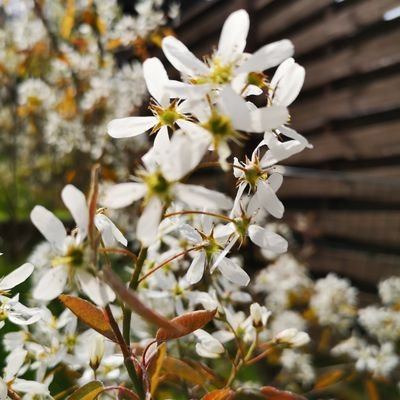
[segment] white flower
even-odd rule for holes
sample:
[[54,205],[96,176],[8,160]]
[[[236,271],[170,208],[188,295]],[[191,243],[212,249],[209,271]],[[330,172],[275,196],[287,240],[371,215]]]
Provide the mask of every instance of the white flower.
[[96,333],[92,335],[90,346],[90,365],[93,370],[97,370],[101,362],[104,355],[104,337]]
[[274,342],[278,344],[282,344],[293,348],[300,347],[310,342],[310,338],[307,332],[298,331],[296,328],[289,328],[282,331],[273,337]]
[[384,304],[400,304],[400,277],[392,277],[380,282],[378,287],[380,296]]
[[261,306],[257,303],[252,303],[250,306],[250,313],[252,321],[254,327],[259,328],[265,327],[269,318],[271,314],[271,310],[270,312],[265,306]]
[[199,329],[193,332],[196,337],[199,341],[196,345],[196,351],[201,357],[212,358],[219,358],[225,351],[224,346],[214,337],[212,335],[201,329]]

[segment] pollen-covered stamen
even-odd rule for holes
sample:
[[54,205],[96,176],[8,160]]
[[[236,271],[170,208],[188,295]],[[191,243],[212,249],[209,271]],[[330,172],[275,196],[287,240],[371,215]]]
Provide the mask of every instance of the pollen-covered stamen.
[[222,247],[213,236],[213,231],[208,235],[207,236],[204,232],[198,231],[198,232],[203,240],[203,244],[202,247],[205,252],[207,260],[207,263],[211,263],[212,257],[218,252],[222,249]]
[[239,236],[241,245],[246,243],[248,229],[250,225],[251,219],[251,217],[246,216],[243,212],[242,216],[234,219],[234,223],[236,231]]
[[167,108],[163,108],[159,106],[157,102],[151,102],[150,109],[153,115],[157,117],[159,121],[157,125],[152,129],[152,133],[158,131],[162,126],[166,126],[172,129],[175,129],[175,124],[178,119],[186,119],[186,117],[177,111],[177,107],[178,99],[174,99]]
[[147,197],[150,198],[156,196],[162,199],[167,202],[171,200],[171,183],[165,178],[160,170],[156,170],[154,173],[150,174],[146,173],[145,175],[142,175],[143,182],[147,185],[148,189]]
[[239,184],[243,182],[247,183],[250,187],[253,192],[256,190],[257,181],[261,179],[263,180],[267,180],[268,176],[267,172],[261,168],[258,157],[254,161],[250,161],[250,160],[246,158],[246,162],[241,170],[244,171],[238,182]]
[[268,88],[268,82],[267,77],[264,73],[260,72],[250,72],[247,77],[247,80],[246,85],[252,85],[256,86],[260,88]]
[[220,85],[221,84],[225,84],[231,82],[233,75],[234,69],[232,64],[222,64],[218,57],[214,56],[209,63],[211,70],[209,77],[209,80],[213,83]]

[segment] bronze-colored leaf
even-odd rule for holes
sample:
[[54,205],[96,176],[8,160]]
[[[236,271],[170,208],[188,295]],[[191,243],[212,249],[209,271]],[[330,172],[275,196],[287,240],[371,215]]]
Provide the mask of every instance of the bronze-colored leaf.
[[79,319],[91,328],[95,330],[112,341],[117,342],[108,320],[103,311],[93,304],[83,299],[77,297],[61,294],[59,298],[65,306],[71,310]]
[[78,389],[70,396],[66,399],[69,400],[95,400],[98,396],[98,395],[104,391],[104,387],[102,383],[99,381],[92,381],[82,386]]
[[344,371],[339,369],[334,369],[319,377],[315,384],[314,389],[321,389],[329,386],[335,383],[341,379],[344,375]]
[[202,328],[204,326],[213,319],[215,315],[217,310],[216,309],[212,311],[202,310],[190,312],[182,315],[175,318],[170,321],[177,329],[173,331],[167,329],[161,328],[157,331],[156,336],[157,341],[164,341],[181,337],[193,332],[198,329]]
[[164,362],[166,357],[166,344],[162,343],[157,350],[157,354],[151,361],[148,369],[148,373],[150,377],[150,387],[151,395],[154,396],[158,386],[160,378],[160,373]]
[[282,391],[274,387],[270,386],[260,387],[260,392],[264,395],[267,400],[307,400],[304,397],[294,393],[287,391]]
[[203,371],[194,369],[194,368],[184,361],[176,358],[170,357],[166,357],[163,364],[163,369],[165,373],[177,376],[179,378],[193,384],[203,386],[208,379],[207,375]]
[[225,388],[223,389],[218,389],[211,392],[210,392],[203,397],[202,398],[201,400],[229,400],[232,396],[235,393],[229,388]]

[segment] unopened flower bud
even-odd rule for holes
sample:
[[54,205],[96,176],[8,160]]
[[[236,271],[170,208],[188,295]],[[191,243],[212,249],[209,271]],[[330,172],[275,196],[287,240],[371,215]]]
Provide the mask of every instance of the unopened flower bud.
[[284,345],[295,348],[296,347],[300,347],[308,343],[310,339],[309,335],[305,332],[299,331],[295,328],[290,328],[282,331],[274,337],[275,343]]
[[90,346],[90,367],[95,371],[97,370],[100,364],[104,354],[104,340],[102,336],[96,334],[96,335],[93,336]]
[[266,326],[268,319],[271,314],[271,313],[265,306],[261,306],[257,303],[252,303],[250,307],[250,313],[252,321],[253,326],[257,329],[260,329]]

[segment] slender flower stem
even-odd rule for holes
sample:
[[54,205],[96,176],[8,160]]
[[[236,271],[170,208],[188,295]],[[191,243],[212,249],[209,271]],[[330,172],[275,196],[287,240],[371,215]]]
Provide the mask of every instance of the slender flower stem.
[[169,218],[178,215],[189,215],[193,214],[202,215],[206,215],[221,219],[222,220],[229,222],[234,222],[234,220],[226,216],[220,214],[209,212],[204,211],[184,210],[186,211],[181,211],[170,213],[164,215],[164,218]]
[[134,260],[135,264],[137,262],[137,258],[136,254],[133,253],[126,249],[120,248],[101,248],[100,247],[99,252],[104,253],[116,253],[125,255],[130,257]]
[[246,360],[246,365],[251,365],[256,363],[262,359],[270,353],[273,349],[273,347],[269,347],[261,353],[253,358],[247,361]]
[[117,323],[112,313],[111,309],[108,304],[105,308],[106,314],[108,318],[111,327],[123,354],[125,367],[126,367],[128,374],[139,396],[139,400],[145,400],[145,395],[142,383],[137,374],[132,358],[131,350],[125,342]]
[[185,255],[192,251],[197,250],[198,250],[204,247],[203,245],[198,245],[193,247],[192,247],[174,255],[170,257],[166,260],[160,264],[149,271],[139,279],[138,283],[140,283],[146,279],[149,276],[175,259]]
[[[138,286],[139,282],[139,277],[141,273],[147,254],[147,248],[142,247],[136,260],[135,268],[129,283],[129,288],[132,290],[136,290]],[[131,315],[132,315],[131,311],[128,307],[124,306],[123,309],[123,335],[124,339],[128,346],[130,345],[130,337]]]

